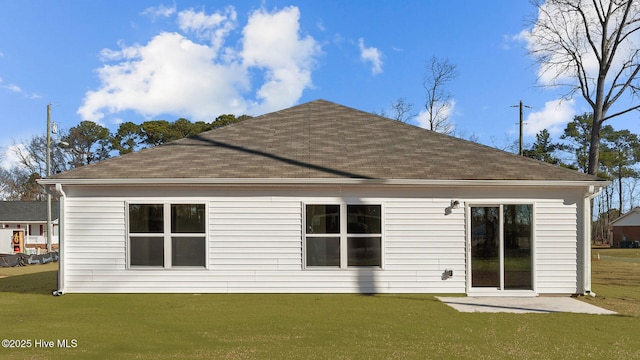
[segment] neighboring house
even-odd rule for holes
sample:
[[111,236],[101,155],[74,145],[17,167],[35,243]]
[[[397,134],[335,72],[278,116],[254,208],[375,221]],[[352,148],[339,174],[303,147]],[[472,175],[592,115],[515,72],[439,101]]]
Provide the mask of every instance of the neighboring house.
[[640,207],[636,207],[630,211],[614,220],[609,223],[612,230],[612,247],[635,247],[633,242],[640,241]]
[[[47,202],[43,201],[0,201],[0,248],[3,252],[7,248],[5,242],[11,242],[11,237],[14,230],[20,230],[24,231],[26,248],[40,248],[45,249],[47,244]],[[52,242],[57,248],[58,240],[58,227],[59,207],[58,202],[52,201]]]
[[609,183],[595,177],[458,139],[322,100],[317,100],[159,146],[71,170],[39,181],[60,199],[61,223],[60,292],[327,293],[465,293],[471,295],[521,295],[590,293],[590,199]]

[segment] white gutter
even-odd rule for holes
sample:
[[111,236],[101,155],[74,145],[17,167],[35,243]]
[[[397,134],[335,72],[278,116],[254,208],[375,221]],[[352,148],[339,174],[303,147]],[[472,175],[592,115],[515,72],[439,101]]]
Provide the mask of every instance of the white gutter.
[[69,185],[92,186],[96,185],[107,186],[116,186],[120,185],[137,186],[161,185],[172,186],[199,185],[244,186],[269,185],[284,185],[289,186],[298,185],[302,186],[313,185],[359,185],[378,186],[382,185],[391,186],[422,186],[445,187],[459,186],[472,187],[503,186],[525,187],[529,186],[544,187],[580,187],[591,186],[596,187],[607,186],[610,182],[594,180],[590,181],[532,180],[442,180],[408,179],[365,179],[343,178],[264,178],[260,179],[250,178],[131,178],[73,179],[41,179],[37,182],[43,185]]
[[591,200],[600,194],[603,188],[602,186],[596,187],[592,185],[585,194],[583,202],[583,232],[584,236],[583,243],[584,248],[583,255],[583,269],[584,273],[583,278],[583,287],[584,295],[589,295],[595,297],[595,293],[591,291],[591,248],[592,226],[592,215]]
[[55,194],[59,199],[59,222],[58,231],[59,229],[58,244],[59,257],[58,264],[58,283],[57,290],[53,291],[53,296],[62,296],[65,292],[65,253],[64,249],[65,229],[66,220],[65,203],[66,194],[63,189],[61,184],[55,184]]

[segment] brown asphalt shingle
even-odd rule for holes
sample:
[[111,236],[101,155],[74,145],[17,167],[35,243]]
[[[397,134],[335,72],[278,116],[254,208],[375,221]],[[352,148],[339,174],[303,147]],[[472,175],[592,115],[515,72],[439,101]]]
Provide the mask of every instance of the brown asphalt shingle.
[[433,132],[323,100],[315,101],[260,116],[218,129],[135,153],[113,158],[52,176],[51,179],[113,179],[146,178],[327,178],[461,180],[536,180],[595,181],[596,177],[526,158],[474,143]]

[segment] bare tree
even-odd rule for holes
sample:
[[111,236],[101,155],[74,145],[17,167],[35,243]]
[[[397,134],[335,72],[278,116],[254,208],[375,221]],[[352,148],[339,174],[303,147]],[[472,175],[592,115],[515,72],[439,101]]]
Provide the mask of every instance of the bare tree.
[[36,173],[30,173],[24,168],[17,166],[15,166],[9,169],[0,168],[0,199],[5,200],[14,201],[18,200],[25,201],[42,201],[44,198],[44,194],[40,185],[35,182],[41,177]]
[[539,75],[541,82],[546,86],[563,86],[568,88],[565,98],[570,98],[578,92],[592,108],[594,121],[591,133],[587,173],[595,175],[598,171],[600,142],[600,131],[604,121],[640,108],[637,102],[626,104],[613,109],[613,105],[623,96],[636,95],[640,85],[639,77],[640,61],[637,36],[640,29],[640,2],[631,0],[532,0],[538,11],[538,16],[532,29],[528,35],[528,50],[540,66]]
[[423,85],[426,91],[426,96],[425,107],[427,119],[430,130],[447,134],[451,134],[454,130],[453,126],[448,120],[451,111],[453,107],[453,101],[451,95],[446,88],[448,84],[458,76],[457,70],[455,65],[450,63],[448,59],[440,59],[433,56],[427,66],[427,72],[423,81]]
[[[450,135],[458,138],[466,140],[471,142],[480,143],[480,139],[478,135],[475,133],[467,133],[467,131],[456,128]],[[495,140],[492,137],[491,141]]]
[[385,108],[379,111],[373,111],[374,114],[401,122],[406,123],[413,119],[417,114],[413,112],[413,104],[408,102],[403,98],[398,98],[397,100],[392,102],[390,110],[392,114],[389,114]]
[[409,122],[412,119],[417,115],[412,112],[413,108],[413,104],[408,102],[404,98],[400,98],[393,102],[392,102],[391,106],[391,110],[393,113],[391,118],[398,121],[405,123]]
[[[16,166],[25,170],[30,174],[37,174],[42,177],[46,177],[46,148],[47,144],[45,134],[38,136],[33,136],[30,141],[20,143],[14,142],[11,149],[13,156],[17,161]],[[51,153],[50,163],[51,169],[51,173],[55,174],[69,169],[69,165],[70,157],[68,153],[68,149],[64,148],[57,140],[53,140],[50,145]]]

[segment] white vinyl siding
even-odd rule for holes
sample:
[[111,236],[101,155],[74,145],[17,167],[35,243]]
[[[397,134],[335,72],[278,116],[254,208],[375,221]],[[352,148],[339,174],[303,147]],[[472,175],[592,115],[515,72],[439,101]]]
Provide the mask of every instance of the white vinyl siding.
[[[64,205],[64,285],[67,292],[105,292],[270,293],[374,293],[466,293],[466,228],[465,207],[467,203],[485,202],[488,198],[473,196],[483,194],[482,189],[459,190],[396,190],[326,189],[282,188],[250,191],[197,189],[191,192],[184,188],[105,191],[99,196],[90,196],[99,193],[87,189],[69,190]],[[207,268],[160,268],[127,269],[126,207],[128,203],[205,203],[207,211]],[[317,203],[356,203],[381,204],[383,208],[383,231],[382,268],[303,269],[303,205]],[[576,293],[577,284],[577,215],[576,198],[580,199],[581,192],[572,199],[553,199],[545,192],[546,199],[535,199],[536,191],[529,191],[527,198],[522,198],[523,190],[511,192],[512,201],[494,200],[502,202],[534,203],[535,249],[534,262],[536,293]],[[446,213],[452,199],[460,200],[460,208]],[[444,277],[444,270],[453,270],[453,277]]]
[[106,269],[104,270],[124,269],[126,265],[125,218],[124,202],[117,201],[90,199],[76,199],[66,202],[65,211],[65,254],[67,268],[71,270],[77,270],[81,273],[85,270]]
[[210,266],[212,270],[249,270],[256,271],[279,270],[300,270],[302,266],[302,218],[301,203],[297,201],[283,201],[255,198],[221,200],[211,201],[209,205],[210,210],[209,219],[209,240]]
[[[451,203],[447,200],[401,201],[387,201],[385,209],[385,250],[386,256],[385,260],[386,268],[390,273],[403,274],[391,282],[391,292],[460,292],[465,286],[465,242],[464,209],[453,210],[450,215],[446,215],[444,210]],[[443,281],[443,274],[446,269],[453,269],[453,277]]]
[[566,205],[559,201],[546,201],[536,203],[535,228],[535,233],[537,288],[537,293],[576,293],[578,267],[577,258],[577,251],[578,247],[577,238],[578,227],[577,222],[577,208],[575,204]]

